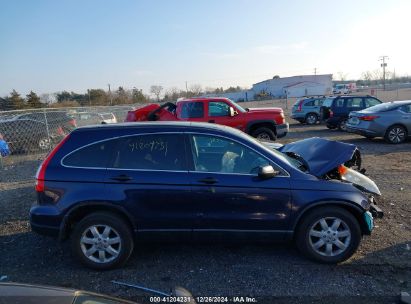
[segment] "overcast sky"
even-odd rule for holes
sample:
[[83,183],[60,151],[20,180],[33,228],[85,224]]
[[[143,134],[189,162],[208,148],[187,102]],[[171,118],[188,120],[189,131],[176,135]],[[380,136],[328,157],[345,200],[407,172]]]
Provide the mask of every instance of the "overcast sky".
[[82,0],[59,1],[27,0],[0,0],[0,96],[7,95],[13,88],[25,95],[30,89],[38,93],[54,92],[63,90],[85,92],[87,88],[106,88],[109,83],[112,87],[141,88],[148,94],[150,85],[159,84],[166,88],[171,87],[185,88],[185,80],[189,84],[200,84],[204,87],[250,86],[254,83],[278,75],[282,77],[303,74],[313,74],[315,67],[318,73],[333,73],[338,80],[340,71],[350,78],[359,78],[362,72],[379,68],[378,57],[382,55],[389,55],[388,68],[401,75],[411,74],[411,41],[409,31],[410,25],[411,1],[379,0],[365,1],[359,0],[329,1],[219,0],[162,0],[130,1]]

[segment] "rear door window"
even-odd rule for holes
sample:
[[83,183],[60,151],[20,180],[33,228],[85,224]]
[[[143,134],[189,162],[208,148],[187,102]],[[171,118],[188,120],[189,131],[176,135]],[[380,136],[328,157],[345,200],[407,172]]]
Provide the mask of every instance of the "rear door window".
[[65,166],[73,167],[92,168],[106,168],[108,164],[109,160],[111,156],[112,147],[114,143],[114,140],[109,140],[100,142],[88,145],[72,152],[63,158],[62,163]]
[[325,107],[331,108],[330,107],[332,106],[334,99],[332,98],[326,98],[323,103],[322,105]]
[[204,116],[204,103],[202,102],[187,102],[183,104],[181,110],[181,118],[203,118]]
[[150,134],[148,135],[140,135],[124,137],[117,140],[116,147],[114,152],[113,161],[110,167],[120,169],[143,170],[156,170],[179,171],[183,171],[187,170],[184,138],[183,135],[175,134]]
[[346,108],[357,109],[355,108],[359,109],[362,108],[362,98],[360,97],[357,97],[353,98],[345,98],[345,106]]

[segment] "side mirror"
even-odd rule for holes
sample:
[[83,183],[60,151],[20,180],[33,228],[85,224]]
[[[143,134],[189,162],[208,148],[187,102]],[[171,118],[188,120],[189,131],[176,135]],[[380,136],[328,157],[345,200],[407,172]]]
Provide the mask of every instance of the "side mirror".
[[238,113],[234,108],[230,106],[229,109],[229,113],[230,117],[232,117],[238,114]]
[[259,167],[258,174],[259,178],[264,179],[268,179],[273,177],[277,175],[278,175],[279,172],[274,170],[274,168],[270,165],[265,165],[267,166]]

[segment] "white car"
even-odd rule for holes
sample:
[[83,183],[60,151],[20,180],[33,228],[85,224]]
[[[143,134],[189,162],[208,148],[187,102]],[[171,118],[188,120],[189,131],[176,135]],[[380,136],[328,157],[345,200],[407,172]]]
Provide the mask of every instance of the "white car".
[[101,113],[97,114],[101,117],[101,123],[106,124],[117,123],[117,120],[114,114],[112,113]]
[[343,84],[338,84],[334,87],[333,92],[333,94],[347,94],[351,93],[351,91],[349,87],[347,85]]
[[96,124],[108,124],[117,123],[117,120],[114,114],[109,112],[105,113],[83,112],[78,112],[76,113],[70,114],[75,117],[78,123],[78,126],[82,126]]

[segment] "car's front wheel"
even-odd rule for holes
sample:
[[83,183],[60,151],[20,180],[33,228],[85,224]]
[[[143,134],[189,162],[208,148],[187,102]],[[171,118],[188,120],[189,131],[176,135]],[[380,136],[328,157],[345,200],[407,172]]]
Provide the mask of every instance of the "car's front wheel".
[[258,128],[252,132],[252,136],[256,138],[261,141],[274,141],[276,140],[276,136],[274,132],[270,129],[266,127],[260,127]]
[[308,257],[316,261],[324,263],[338,263],[346,260],[354,254],[358,247],[362,236],[360,226],[356,218],[348,211],[339,207],[326,207],[322,208],[318,208],[307,214],[302,220],[299,226],[296,237],[296,245],[301,252]]
[[123,219],[115,215],[105,212],[97,212],[87,216],[76,225],[71,236],[71,244],[73,255],[82,263],[87,267],[99,270],[103,270],[112,269],[124,265],[130,256],[134,246],[132,234],[130,229]]

